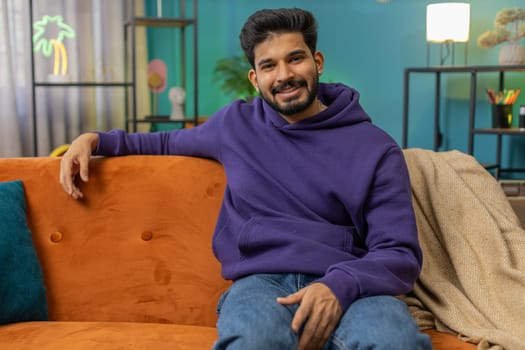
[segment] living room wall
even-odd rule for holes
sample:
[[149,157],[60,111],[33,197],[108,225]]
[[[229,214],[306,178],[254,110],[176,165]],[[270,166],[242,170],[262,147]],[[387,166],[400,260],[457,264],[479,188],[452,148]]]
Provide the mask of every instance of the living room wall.
[[[333,0],[321,2],[317,0],[271,0],[257,1],[235,0],[198,0],[198,13],[199,115],[210,116],[218,109],[231,101],[231,97],[225,96],[217,82],[213,80],[213,69],[218,59],[239,55],[238,33],[246,18],[260,8],[301,7],[312,11],[319,21],[319,34],[318,49],[325,54],[326,66],[321,81],[339,81],[360,90],[362,104],[375,123],[390,134],[400,143],[402,136],[403,70],[407,67],[425,67],[427,62],[427,44],[425,40],[426,5],[437,1],[405,0],[393,0],[383,3],[372,0]],[[442,75],[441,128],[444,135],[442,150],[457,149],[466,153],[468,145],[468,105],[470,74]],[[434,78],[426,74],[412,76],[408,147],[433,148]],[[481,1],[465,1],[471,3],[470,41],[467,45],[468,55],[468,65],[498,65],[499,46],[488,49],[478,48],[477,41],[479,35],[492,28],[495,15],[502,7],[525,7],[525,0],[485,0]],[[476,109],[478,126],[488,126],[490,122],[490,105],[486,97],[485,87],[498,88],[498,73],[488,73],[478,76]],[[525,137],[504,137],[502,158],[504,167],[525,167]],[[477,135],[474,141],[474,156],[483,163],[495,161],[496,137],[491,135]],[[173,35],[165,31],[149,30],[149,59],[160,58],[167,62],[169,72],[171,51],[158,36]],[[525,88],[525,73],[506,73],[506,88]],[[463,44],[457,44],[456,49],[456,64],[463,64]],[[431,64],[436,64],[439,51],[438,45],[431,45]],[[148,14],[156,14],[156,1],[145,0]],[[159,97],[159,110],[170,110],[168,99]],[[514,106],[514,116],[518,114],[519,104],[525,104],[525,90]]]

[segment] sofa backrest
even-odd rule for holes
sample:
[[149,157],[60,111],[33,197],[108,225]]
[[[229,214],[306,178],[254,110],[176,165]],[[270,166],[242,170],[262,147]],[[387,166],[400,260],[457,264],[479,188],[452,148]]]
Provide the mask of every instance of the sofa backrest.
[[86,197],[82,200],[71,199],[61,188],[58,181],[60,158],[22,158],[0,159],[0,181],[21,179],[24,183],[27,205],[27,215],[34,242],[42,267],[47,290],[50,319],[55,320],[160,322],[212,326],[216,324],[215,307],[220,295],[230,284],[220,277],[220,267],[211,250],[211,238],[223,195],[225,184],[224,172],[219,164],[209,160],[174,156],[128,156],[109,158],[95,158],[90,162],[90,181],[80,186]]
[[[58,182],[60,158],[0,158],[0,181],[23,180],[26,195],[28,220],[42,268],[47,288],[50,319],[54,320],[155,322],[213,326],[216,320],[215,307],[220,295],[230,284],[220,277],[220,267],[211,250],[212,234],[222,199],[226,180],[222,167],[218,163],[204,159],[174,156],[128,156],[109,158],[96,158],[91,161],[89,182],[80,186],[86,197],[82,200],[74,200],[64,193]],[[523,201],[513,197],[511,202],[524,223]]]

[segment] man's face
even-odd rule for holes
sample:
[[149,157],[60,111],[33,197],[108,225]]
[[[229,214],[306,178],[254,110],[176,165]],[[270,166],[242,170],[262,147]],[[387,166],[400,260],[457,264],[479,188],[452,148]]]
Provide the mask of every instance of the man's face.
[[291,123],[303,120],[316,114],[320,111],[320,103],[316,99],[319,77],[322,71],[324,60],[322,54],[317,51],[313,56],[304,41],[301,33],[284,33],[272,35],[266,40],[256,46],[254,50],[255,58],[254,62],[255,66],[248,74],[250,80],[265,101],[283,116],[287,121]]

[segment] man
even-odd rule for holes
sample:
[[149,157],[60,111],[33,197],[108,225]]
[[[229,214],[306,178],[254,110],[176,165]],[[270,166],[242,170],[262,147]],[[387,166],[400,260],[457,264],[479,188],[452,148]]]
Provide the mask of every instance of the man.
[[316,49],[317,25],[312,13],[299,9],[260,10],[248,18],[240,34],[241,45],[253,68],[247,74],[260,96],[251,103],[238,100],[220,110],[200,127],[167,132],[127,134],[119,130],[81,135],[74,141],[62,160],[60,180],[65,191],[76,199],[84,195],[74,181],[78,174],[83,181],[88,181],[88,160],[92,154],[111,156],[130,154],[174,154],[212,158],[223,164],[227,177],[227,185],[212,244],[215,255],[221,263],[223,276],[235,282],[219,301],[218,340],[213,349],[431,349],[429,337],[419,332],[405,305],[393,296],[410,291],[419,273],[422,259],[411,200],[409,178],[401,150],[388,135],[373,125],[359,104],[357,91],[340,84],[319,84],[319,77],[323,70],[324,56]]

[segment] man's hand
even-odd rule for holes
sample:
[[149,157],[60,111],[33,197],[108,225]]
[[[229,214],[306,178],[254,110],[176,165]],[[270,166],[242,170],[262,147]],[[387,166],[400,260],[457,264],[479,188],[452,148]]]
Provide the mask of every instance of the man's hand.
[[88,182],[88,168],[89,160],[93,151],[96,149],[98,142],[98,134],[94,133],[87,133],[81,135],[74,140],[62,158],[61,162],[59,182],[66,193],[67,193],[75,199],[83,198],[83,194],[75,183],[78,174],[83,182]]
[[336,327],[342,315],[342,309],[337,299],[330,289],[325,285],[321,283],[314,283],[294,293],[285,297],[277,298],[277,302],[283,305],[301,304],[300,305],[291,323],[292,330],[297,333],[304,324],[303,330],[299,340],[298,350],[318,350],[322,348]]

